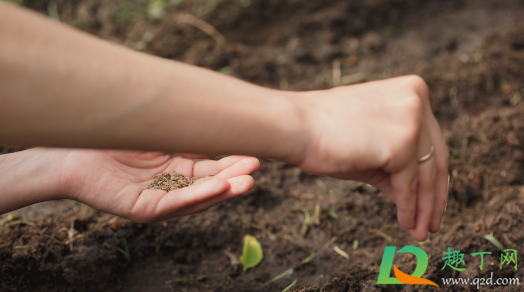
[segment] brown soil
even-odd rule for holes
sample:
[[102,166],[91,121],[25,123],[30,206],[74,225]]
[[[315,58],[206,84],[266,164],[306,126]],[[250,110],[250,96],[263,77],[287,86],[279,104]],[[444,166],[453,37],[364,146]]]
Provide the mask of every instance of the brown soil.
[[[488,277],[492,271],[496,278],[517,277],[524,282],[523,268],[516,271],[508,265],[499,270],[500,252],[481,236],[491,232],[508,248],[518,249],[524,242],[524,187],[524,108],[520,100],[524,95],[524,1],[518,0],[373,0],[285,1],[281,0],[221,1],[184,0],[177,6],[170,6],[161,20],[147,20],[147,1],[56,1],[63,21],[102,37],[145,52],[218,70],[264,86],[294,90],[322,89],[332,86],[333,61],[340,60],[342,76],[363,72],[367,79],[418,73],[429,83],[433,109],[442,125],[451,153],[450,199],[441,231],[422,244],[415,243],[397,224],[394,204],[372,187],[304,173],[295,167],[272,161],[263,161],[261,169],[254,174],[256,185],[254,190],[202,213],[157,223],[137,224],[67,201],[49,202],[17,211],[23,218],[0,228],[0,291],[279,291],[298,278],[298,284],[292,291],[360,291],[434,289],[421,286],[381,286],[375,284],[385,245],[416,245],[424,249],[430,257],[425,277],[440,284],[443,277]],[[244,234],[254,235],[262,245],[265,257],[259,266],[244,272],[238,264],[232,265],[228,254],[240,255]],[[208,22],[224,35],[227,41],[222,45],[196,27],[176,21],[178,12],[190,13]],[[443,266],[442,256],[448,247],[465,253],[467,270],[459,273]],[[262,284],[321,249],[335,236],[335,242],[310,262],[295,269],[294,273],[268,286]],[[404,272],[411,273],[416,264],[408,254],[395,259],[395,264]],[[484,258],[484,271],[479,271],[480,259],[469,254],[488,250],[494,254]],[[306,232],[302,234],[305,209],[313,217]],[[443,288],[455,291],[477,290],[472,286],[456,285]],[[517,286],[490,286],[483,289],[515,291]],[[47,12],[46,1],[34,1],[34,9]],[[351,255],[348,261],[333,250],[334,245]],[[314,215],[317,204],[321,207],[316,226]],[[352,249],[356,239],[359,248]]]

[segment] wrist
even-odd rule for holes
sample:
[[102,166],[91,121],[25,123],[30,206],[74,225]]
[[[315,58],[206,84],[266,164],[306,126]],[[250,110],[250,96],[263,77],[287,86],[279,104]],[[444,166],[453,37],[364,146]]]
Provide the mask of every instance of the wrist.
[[304,92],[300,92],[280,91],[279,94],[283,99],[287,106],[283,107],[286,112],[282,114],[283,118],[280,123],[288,126],[285,140],[289,143],[281,143],[281,150],[280,148],[281,157],[276,157],[281,161],[295,165],[300,165],[305,158],[310,139],[309,105],[303,100]]
[[61,165],[67,155],[67,150],[59,150],[43,148],[35,148],[18,152],[10,154],[0,155],[0,192],[1,196],[0,213],[5,213],[26,206],[43,201],[67,198],[67,193],[61,172]]
[[[329,148],[329,144],[323,143],[323,136],[331,129],[326,129],[326,122],[330,117],[329,113],[322,109],[325,103],[329,102],[328,97],[332,89],[327,90],[321,90],[298,92],[292,93],[289,97],[296,108],[295,111],[299,117],[301,129],[300,131],[303,135],[302,144],[298,149],[292,161],[287,161],[298,166],[304,170],[311,173],[322,173],[320,166],[326,161],[319,157],[324,155],[326,147]],[[323,157],[327,159],[329,157]]]

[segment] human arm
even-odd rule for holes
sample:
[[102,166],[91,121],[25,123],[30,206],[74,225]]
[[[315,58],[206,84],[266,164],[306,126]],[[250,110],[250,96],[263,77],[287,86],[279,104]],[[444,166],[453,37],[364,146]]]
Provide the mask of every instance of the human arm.
[[[295,147],[306,143],[301,132],[299,113],[282,92],[261,87],[205,69],[136,52],[54,22],[24,9],[0,1],[0,83],[2,106],[0,110],[0,140],[7,144],[74,147],[131,149],[212,154],[248,154],[285,159],[302,150]],[[257,129],[258,135],[247,135],[253,129]]]
[[[52,148],[37,147],[27,150],[4,155],[0,155],[0,214],[39,202],[58,199],[74,199],[99,210],[124,217],[137,222],[156,221],[190,214],[202,211],[251,189],[255,183],[249,174],[259,168],[259,163],[256,158],[241,156],[229,156],[216,161],[207,160],[198,162],[180,157],[174,157],[161,152]],[[156,174],[165,172],[172,173],[173,171],[189,177],[200,178],[190,186],[169,192],[147,188]]]
[[[298,165],[308,172],[364,181],[374,184],[387,193],[398,206],[400,225],[412,230],[415,238],[424,240],[428,230],[438,231],[447,196],[447,151],[439,128],[429,108],[428,95],[424,82],[418,77],[406,77],[347,87],[303,93],[286,92],[259,87],[212,71],[138,53],[103,41],[0,2],[0,38],[7,41],[0,46],[0,82],[2,105],[0,112],[0,140],[11,144],[153,150],[215,154],[242,154],[273,158]],[[431,145],[435,146],[435,157],[419,166],[417,160],[428,152]]]

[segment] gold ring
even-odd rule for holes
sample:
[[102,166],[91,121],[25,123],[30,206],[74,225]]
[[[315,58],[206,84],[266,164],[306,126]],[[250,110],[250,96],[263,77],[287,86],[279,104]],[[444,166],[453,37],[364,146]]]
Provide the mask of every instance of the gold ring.
[[424,162],[428,160],[433,157],[434,151],[434,146],[431,146],[429,153],[424,156],[418,160],[418,162],[419,164]]

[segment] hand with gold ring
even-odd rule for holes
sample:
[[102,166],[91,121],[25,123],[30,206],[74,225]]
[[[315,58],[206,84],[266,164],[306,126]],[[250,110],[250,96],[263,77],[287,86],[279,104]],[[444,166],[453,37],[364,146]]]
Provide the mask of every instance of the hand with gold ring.
[[432,158],[434,153],[434,146],[431,146],[430,151],[429,153],[419,159],[419,164],[424,162]]
[[424,81],[419,76],[407,76],[320,91],[302,93],[298,100],[305,109],[305,122],[310,132],[306,149],[298,163],[301,168],[309,172],[370,183],[386,193],[397,206],[398,220],[402,227],[410,230],[413,237],[420,242],[426,240],[428,232],[438,232],[447,200],[449,154],[440,128],[430,108],[428,89]]
[[[288,92],[256,86],[223,74],[133,51],[83,34],[18,7],[0,1],[0,38],[5,45],[0,48],[0,102],[0,139],[3,144],[34,146],[111,149],[192,153],[211,155],[236,154],[271,158],[298,165],[307,172],[367,182],[382,190],[397,206],[399,223],[418,240],[426,240],[428,231],[437,232],[447,200],[447,172],[449,156],[439,125],[431,111],[427,86],[420,77],[410,76],[310,92]],[[77,160],[111,167],[113,177],[122,187],[122,200],[112,201],[129,203],[122,210],[110,207],[100,184],[103,180],[88,180],[84,188],[83,177],[97,178],[84,169],[76,179],[63,163],[49,169],[65,170],[64,183],[60,180],[43,195],[40,187],[38,192],[27,189],[28,185],[11,183],[21,174],[28,175],[34,172],[9,172],[15,176],[5,176],[0,193],[6,193],[0,201],[0,212],[56,197],[78,199],[99,209],[121,215],[130,215],[122,211],[140,210],[128,217],[139,221],[183,215],[202,210],[252,188],[252,179],[245,176],[258,167],[257,159],[234,158],[221,163],[198,163],[211,174],[217,174],[212,185],[201,182],[181,191],[185,200],[158,192],[156,196],[141,196],[136,187],[146,185],[145,180],[162,167],[155,162],[175,161],[173,165],[190,165],[186,160],[172,160],[166,155],[146,154],[147,159],[132,159],[134,155],[102,152],[74,151],[81,154]],[[32,181],[49,185],[49,180],[29,176]],[[165,208],[153,209],[164,196]],[[123,184],[120,178],[128,176],[130,170],[134,175]],[[152,164],[155,168],[145,169],[141,166]],[[188,168],[186,175],[196,174]],[[53,172],[39,170],[40,175]],[[108,176],[106,172],[100,172],[105,180]],[[201,80],[206,80],[206,86],[201,86]]]

